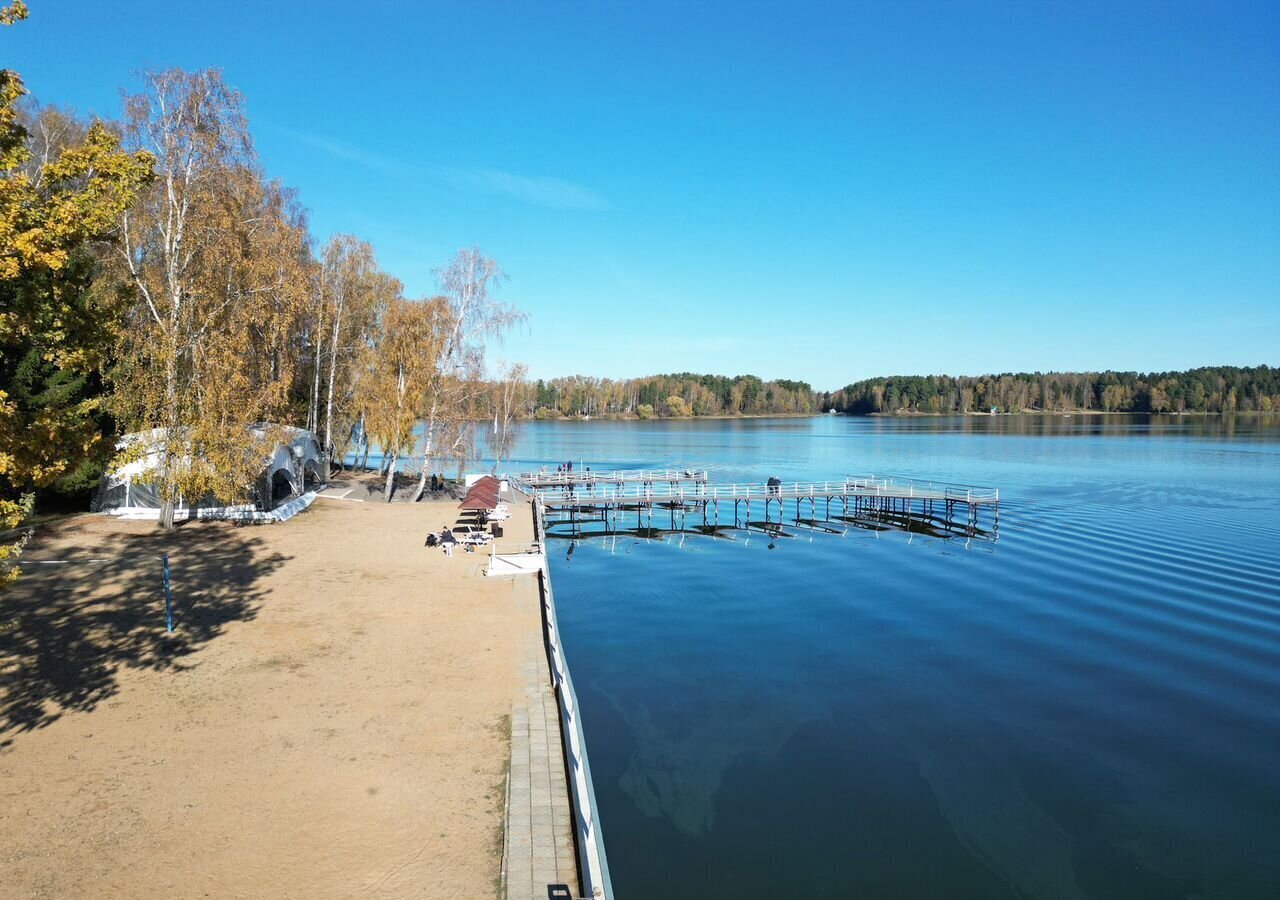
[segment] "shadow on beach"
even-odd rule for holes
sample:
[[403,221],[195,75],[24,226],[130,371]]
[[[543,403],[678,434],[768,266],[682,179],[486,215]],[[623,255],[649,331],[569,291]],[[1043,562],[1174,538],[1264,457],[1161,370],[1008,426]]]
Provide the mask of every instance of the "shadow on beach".
[[[10,745],[18,734],[47,726],[67,712],[88,712],[117,692],[120,668],[183,671],[185,658],[221,634],[229,622],[253,620],[264,598],[258,582],[289,558],[269,551],[258,529],[217,523],[191,523],[170,534],[92,517],[76,520],[41,532],[29,546],[21,562],[22,578],[0,598],[0,750]],[[175,632],[166,633],[161,554],[169,553]]]
[[[332,474],[325,490],[331,495],[344,494],[346,499],[370,502],[386,502],[385,477],[375,472],[347,470]],[[413,503],[419,481],[419,475],[397,472],[393,485],[391,503]],[[458,502],[465,494],[465,488],[461,483],[451,480],[442,484],[439,490],[433,491],[429,489],[418,502]]]

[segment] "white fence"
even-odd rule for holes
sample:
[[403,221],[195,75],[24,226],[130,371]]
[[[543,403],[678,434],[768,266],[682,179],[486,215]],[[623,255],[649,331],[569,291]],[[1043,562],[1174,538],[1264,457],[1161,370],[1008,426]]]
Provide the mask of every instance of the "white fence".
[[516,476],[517,480],[525,484],[537,487],[563,485],[576,485],[602,482],[618,484],[639,483],[706,482],[709,474],[704,470],[689,469],[681,470],[617,470],[606,472],[586,469],[572,472],[542,472],[522,473]]
[[[574,813],[579,856],[578,863],[580,883],[585,896],[602,900],[612,900],[613,894],[587,755],[578,701],[562,648],[549,572],[544,568],[539,576],[545,623],[544,634],[549,664],[558,699]],[[535,533],[540,540],[544,537],[542,504],[535,504]]]

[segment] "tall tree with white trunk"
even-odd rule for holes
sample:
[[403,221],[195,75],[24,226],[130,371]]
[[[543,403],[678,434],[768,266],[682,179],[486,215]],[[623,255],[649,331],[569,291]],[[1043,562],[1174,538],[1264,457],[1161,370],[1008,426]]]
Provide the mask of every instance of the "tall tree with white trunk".
[[374,329],[380,309],[401,294],[402,288],[399,282],[378,269],[372,245],[349,235],[338,235],[331,238],[325,248],[315,290],[316,298],[311,325],[312,384],[308,419],[310,428],[323,436],[324,446],[331,455],[336,455],[335,434],[343,435],[344,444],[358,415],[357,393],[365,351],[374,339]]
[[509,456],[519,434],[522,413],[526,411],[527,378],[528,370],[525,364],[513,364],[501,368],[498,375],[489,385],[489,404],[492,415],[492,429],[489,442],[489,446],[494,458],[492,473],[497,476],[502,460]]
[[247,499],[276,435],[251,429],[255,424],[275,419],[287,411],[311,265],[305,221],[288,191],[262,177],[250,138],[241,96],[225,84],[218,70],[187,72],[175,69],[145,74],[145,91],[126,99],[126,140],[155,157],[157,179],[121,220],[121,261],[139,299],[125,330],[115,382],[117,414],[134,429],[160,429],[158,483],[162,503],[160,527],[172,529],[178,499],[198,500],[210,494],[226,501]]
[[411,453],[415,442],[415,429],[423,402],[423,393],[440,353],[439,348],[446,338],[448,317],[442,298],[413,302],[396,297],[385,306],[380,317],[375,344],[368,357],[369,366],[362,394],[368,431],[382,449],[385,474],[384,499],[389,503],[393,497],[397,464],[404,454]]
[[458,425],[473,418],[477,398],[483,389],[486,341],[501,338],[508,329],[524,320],[524,314],[493,296],[493,290],[505,277],[497,263],[475,247],[459,251],[451,262],[438,273],[446,311],[444,338],[422,394],[421,416],[424,424],[420,477],[414,499],[419,500],[426,493],[432,456],[437,452],[436,435],[445,425],[452,434],[445,455],[458,459],[458,451],[466,445],[465,431]]

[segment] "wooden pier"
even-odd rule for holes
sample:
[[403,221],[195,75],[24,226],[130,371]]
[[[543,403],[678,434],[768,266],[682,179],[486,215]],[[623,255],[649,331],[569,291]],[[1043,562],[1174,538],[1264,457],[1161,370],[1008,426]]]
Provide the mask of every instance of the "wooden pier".
[[[566,481],[556,484],[521,483],[537,496],[547,513],[547,527],[567,527],[573,535],[583,534],[583,525],[602,523],[605,533],[695,530],[715,534],[731,529],[780,531],[785,524],[838,534],[851,525],[895,527],[953,535],[994,538],[998,533],[999,489],[889,477],[851,476],[839,481],[711,485],[704,479],[670,478]],[[626,528],[622,519],[635,516],[635,529]]]
[[610,472],[593,472],[589,468],[582,471],[521,473],[514,478],[523,485],[533,490],[564,488],[590,487],[594,485],[607,485],[620,486],[632,484],[649,485],[707,484],[708,472],[701,470],[617,470]]

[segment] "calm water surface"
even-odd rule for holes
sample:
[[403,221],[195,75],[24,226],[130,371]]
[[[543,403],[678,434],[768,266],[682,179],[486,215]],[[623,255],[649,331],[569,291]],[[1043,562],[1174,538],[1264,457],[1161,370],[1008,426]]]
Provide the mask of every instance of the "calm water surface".
[[1275,420],[1076,418],[876,420],[838,418],[658,423],[539,423],[526,430],[516,467],[568,459],[603,467],[706,466],[717,481],[839,478],[851,473],[899,474],[999,486],[1003,498],[998,542],[944,540],[895,532],[738,538],[600,539],[550,544],[560,623],[578,691],[615,891],[620,900],[644,898],[1280,898],[1280,428]]

